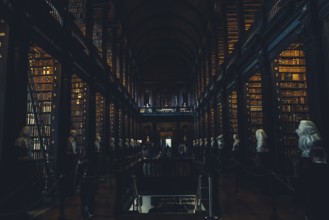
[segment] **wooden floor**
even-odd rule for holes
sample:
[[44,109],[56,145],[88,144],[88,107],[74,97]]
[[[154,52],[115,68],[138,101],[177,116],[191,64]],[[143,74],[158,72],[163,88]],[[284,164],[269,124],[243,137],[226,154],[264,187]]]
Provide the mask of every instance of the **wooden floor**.
[[[223,173],[220,182],[221,214],[220,219],[225,220],[259,220],[272,219],[273,209],[271,196],[267,187],[263,187],[253,179],[241,178],[239,186],[239,193],[236,192],[235,183],[235,175],[228,173]],[[204,219],[204,215],[188,214],[177,214],[173,215],[163,214],[149,214],[122,216],[115,216],[114,211],[115,193],[116,185],[114,177],[106,176],[99,184],[98,192],[96,196],[96,215],[91,219],[100,220],[152,220],[161,220],[165,219],[176,220],[185,220]],[[293,197],[285,193],[277,194],[277,219],[288,220],[303,220],[305,219],[301,210]],[[83,219],[80,213],[80,202],[78,196],[70,196],[65,202],[65,219],[76,220]],[[59,219],[59,209],[57,205],[49,207],[44,207],[34,210],[34,219],[41,220],[55,220]]]

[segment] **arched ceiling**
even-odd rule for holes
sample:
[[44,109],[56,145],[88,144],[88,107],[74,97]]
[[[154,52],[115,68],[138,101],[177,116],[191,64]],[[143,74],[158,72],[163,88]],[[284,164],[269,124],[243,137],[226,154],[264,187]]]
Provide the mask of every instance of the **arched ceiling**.
[[208,24],[213,8],[209,0],[118,0],[116,3],[116,11],[129,46],[134,54],[136,62],[140,71],[143,82],[153,82],[157,80],[162,82],[187,81],[190,79],[193,64],[201,46],[202,40],[206,32]]

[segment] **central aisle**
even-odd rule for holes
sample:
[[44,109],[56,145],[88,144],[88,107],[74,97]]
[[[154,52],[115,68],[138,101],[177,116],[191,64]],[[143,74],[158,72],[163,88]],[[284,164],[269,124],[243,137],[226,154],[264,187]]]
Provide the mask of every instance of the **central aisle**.
[[[261,187],[253,181],[242,178],[240,185],[239,193],[235,193],[235,175],[227,173],[222,173],[220,183],[220,193],[222,213],[220,219],[225,220],[260,220],[269,219],[272,213],[271,196],[266,192],[267,190]],[[103,180],[99,182],[98,192],[96,196],[96,215],[91,219],[100,220],[169,220],[197,220],[204,219],[203,216],[195,214],[177,214],[173,215],[163,214],[144,214],[133,216],[134,215],[114,216],[116,182],[114,177],[106,176]],[[279,219],[300,220],[304,220],[303,214],[299,207],[294,203],[296,203],[291,196],[285,195],[278,195],[278,213]],[[80,201],[78,196],[70,196],[65,203],[65,215],[66,219],[79,220],[83,219],[80,213]],[[34,219],[41,220],[57,220],[59,215],[59,210],[58,206],[54,206],[37,217]]]

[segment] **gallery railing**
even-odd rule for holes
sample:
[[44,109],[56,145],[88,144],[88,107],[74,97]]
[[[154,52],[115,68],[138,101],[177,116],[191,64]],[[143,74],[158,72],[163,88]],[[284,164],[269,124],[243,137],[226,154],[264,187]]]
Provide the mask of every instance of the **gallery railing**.
[[118,214],[130,213],[143,214],[159,213],[166,214],[178,213],[185,214],[201,214],[207,212],[208,202],[209,200],[207,190],[207,176],[193,159],[187,158],[173,158],[162,157],[155,159],[143,159],[129,165],[117,172],[117,185],[118,189],[117,193],[117,208]]
[[193,113],[193,108],[191,107],[140,107],[140,113],[145,114],[167,114],[184,113]]

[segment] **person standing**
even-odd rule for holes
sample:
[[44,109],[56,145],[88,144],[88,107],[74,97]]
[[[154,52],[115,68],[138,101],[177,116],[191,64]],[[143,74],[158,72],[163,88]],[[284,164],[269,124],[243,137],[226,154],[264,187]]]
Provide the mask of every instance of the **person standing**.
[[65,176],[69,183],[68,185],[67,183],[68,189],[67,187],[68,193],[72,193],[75,190],[77,190],[78,186],[77,180],[78,166],[79,157],[81,152],[76,141],[76,137],[77,133],[76,130],[72,130],[69,132],[69,136],[67,139],[67,146],[66,163]]
[[102,155],[101,142],[101,138],[100,134],[97,133],[96,136],[94,143],[95,151],[95,156],[96,174],[98,178],[101,174],[102,172],[101,168],[102,170],[102,159],[103,161]]
[[143,163],[143,172],[144,176],[151,176],[151,165],[150,161],[147,161],[151,159],[151,148],[150,150],[151,146],[150,145],[146,143],[147,144],[143,144],[142,149],[142,159],[144,160]]

